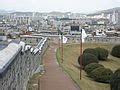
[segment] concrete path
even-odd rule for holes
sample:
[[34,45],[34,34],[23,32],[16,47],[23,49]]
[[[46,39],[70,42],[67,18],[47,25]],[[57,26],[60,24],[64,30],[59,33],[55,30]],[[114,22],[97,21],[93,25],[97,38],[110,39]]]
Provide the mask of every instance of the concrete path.
[[40,90],[80,90],[77,86],[71,79],[68,75],[66,75],[64,71],[62,71],[61,67],[59,67],[58,63],[57,65],[56,54],[56,47],[52,45],[53,46],[50,46],[43,58],[45,65],[45,71],[46,69],[45,75],[42,76],[40,80]]

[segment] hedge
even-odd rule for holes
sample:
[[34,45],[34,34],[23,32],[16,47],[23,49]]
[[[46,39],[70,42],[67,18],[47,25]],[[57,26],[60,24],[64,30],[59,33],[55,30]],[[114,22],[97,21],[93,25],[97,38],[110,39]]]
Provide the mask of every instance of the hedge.
[[91,63],[85,66],[85,70],[88,75],[95,69],[99,67],[105,67],[103,65],[96,63]]
[[80,65],[80,61],[82,57],[82,65],[85,66],[91,63],[98,63],[98,61],[99,61],[95,55],[88,53],[83,53],[82,55],[78,57],[78,62]]
[[119,69],[117,70],[116,70],[114,74],[113,74],[111,79],[110,82],[111,90],[120,90],[120,69]]
[[95,49],[91,48],[88,48],[84,50],[83,53],[89,53],[93,54],[97,57],[98,57],[98,53]]
[[116,57],[120,58],[120,45],[117,45],[112,48],[111,55]]
[[91,77],[96,81],[100,82],[109,83],[111,78],[113,74],[113,72],[109,69],[102,67],[100,67],[95,69],[90,73],[90,77]]
[[98,59],[101,60],[107,60],[108,55],[109,53],[107,52],[109,51],[103,48],[98,47],[94,49],[98,52]]

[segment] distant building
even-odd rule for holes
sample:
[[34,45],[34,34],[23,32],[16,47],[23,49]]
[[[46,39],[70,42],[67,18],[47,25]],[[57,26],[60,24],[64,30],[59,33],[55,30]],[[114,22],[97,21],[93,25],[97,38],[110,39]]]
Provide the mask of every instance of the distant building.
[[81,29],[80,26],[72,25],[70,30],[70,34],[73,35],[79,35],[81,33]]
[[120,27],[120,11],[118,14],[118,24]]
[[0,41],[4,41],[8,39],[7,38],[5,30],[6,29],[0,28]]
[[112,24],[120,25],[120,8],[112,8],[114,9],[110,9],[101,11],[91,14],[87,15],[87,18],[98,19],[107,19],[111,22],[109,23]]
[[39,15],[37,13],[33,12],[15,12],[10,14],[9,14],[7,18],[7,21],[11,24],[19,24],[17,25],[22,24],[26,24],[31,25],[29,24],[33,21],[32,20],[36,19],[34,20],[38,19],[37,20],[39,19]]
[[27,44],[34,46],[36,45],[36,42],[38,42],[43,38],[40,37],[28,35],[20,35],[20,40],[25,42]]
[[120,25],[120,11],[113,11],[112,18],[113,25],[114,24]]

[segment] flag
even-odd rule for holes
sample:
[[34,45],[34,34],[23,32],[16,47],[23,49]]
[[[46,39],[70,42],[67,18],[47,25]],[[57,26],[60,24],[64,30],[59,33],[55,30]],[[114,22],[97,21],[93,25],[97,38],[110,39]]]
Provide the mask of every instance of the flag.
[[62,43],[66,43],[67,41],[67,37],[63,36],[64,35],[59,35],[59,39],[62,40]]
[[[63,44],[67,42],[67,38],[65,36],[61,35],[59,35],[59,41],[60,39],[59,44],[59,48],[60,46],[61,45],[61,55],[62,59],[61,57],[62,62],[60,63],[63,63],[63,57],[64,59],[63,55],[64,51],[63,48]],[[61,44],[60,43],[61,41]]]
[[67,39],[64,35],[63,37],[63,41],[62,39],[63,43],[65,43],[67,42]]
[[86,37],[87,37],[87,35],[84,29],[81,30],[82,34],[82,42],[84,42]]

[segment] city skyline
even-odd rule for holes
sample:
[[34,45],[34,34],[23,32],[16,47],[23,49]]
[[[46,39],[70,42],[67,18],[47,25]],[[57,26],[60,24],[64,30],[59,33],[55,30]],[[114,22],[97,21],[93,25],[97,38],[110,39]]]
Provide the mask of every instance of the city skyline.
[[102,10],[108,9],[116,7],[119,7],[120,5],[120,0],[104,0],[106,1],[102,0],[73,0],[75,1],[71,0],[10,0],[12,1],[6,0],[0,0],[1,4],[0,2],[0,9],[5,10],[16,11],[31,12],[50,12],[54,11],[65,12],[82,13],[89,13],[96,12]]

